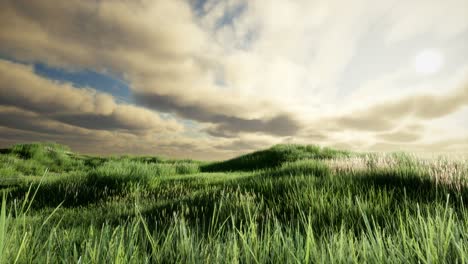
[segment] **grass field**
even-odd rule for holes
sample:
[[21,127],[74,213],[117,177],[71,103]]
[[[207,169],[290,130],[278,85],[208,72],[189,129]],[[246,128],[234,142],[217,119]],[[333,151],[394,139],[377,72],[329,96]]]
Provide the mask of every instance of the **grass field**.
[[360,154],[312,146],[280,145],[230,160],[211,163],[186,160],[177,161],[156,157],[92,157],[73,153],[66,147],[53,144],[17,145],[0,152],[0,181],[3,195],[0,218],[0,263],[468,263],[468,162],[441,159],[426,160],[402,153],[390,154]]

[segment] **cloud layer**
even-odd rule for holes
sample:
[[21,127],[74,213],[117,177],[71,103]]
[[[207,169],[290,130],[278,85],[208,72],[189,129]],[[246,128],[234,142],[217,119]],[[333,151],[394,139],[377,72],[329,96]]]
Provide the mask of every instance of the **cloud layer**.
[[111,95],[97,92],[88,88],[76,88],[69,84],[54,82],[36,75],[30,66],[0,60],[0,104],[20,108],[38,113],[47,118],[69,124],[92,129],[115,130],[124,130],[135,132],[150,130],[156,132],[166,131],[177,132],[183,128],[173,120],[162,120],[159,115],[144,108],[131,105],[117,103]]
[[[281,142],[312,143],[361,149],[393,149],[392,144],[418,149],[434,151],[437,141],[454,142],[468,132],[468,127],[460,124],[449,129],[447,124],[455,124],[460,113],[466,110],[468,99],[468,63],[459,58],[468,56],[468,14],[468,4],[464,0],[399,2],[383,4],[367,0],[340,1],[220,0],[95,1],[5,0],[0,3],[0,55],[5,59],[0,59],[0,113],[5,143],[15,140],[13,131],[22,131],[22,138],[59,140],[70,143],[65,134],[81,137],[90,143],[98,137],[100,146],[124,152],[159,152],[158,145],[165,153],[177,155],[201,153],[204,158],[226,156]],[[100,92],[91,87],[77,87],[74,83],[59,82],[36,74],[33,65],[38,62],[67,71],[88,70],[119,78],[130,84],[132,104],[119,103],[113,95]],[[430,46],[446,56],[443,71],[431,76],[421,76],[409,65],[413,57]],[[95,144],[89,144],[85,151],[98,152]]]

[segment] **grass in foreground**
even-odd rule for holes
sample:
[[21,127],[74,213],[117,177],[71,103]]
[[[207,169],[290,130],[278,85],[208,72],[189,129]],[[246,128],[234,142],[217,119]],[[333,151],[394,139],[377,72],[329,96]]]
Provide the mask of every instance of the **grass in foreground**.
[[[465,204],[468,198],[467,183],[468,169],[466,163],[443,160],[426,161],[405,155],[360,155],[308,146],[278,146],[225,162],[206,164],[190,161],[172,161],[159,158],[126,157],[103,158],[79,156],[48,145],[45,154],[55,151],[64,151],[46,161],[19,155],[14,150],[1,155],[1,160],[15,160],[1,165],[19,172],[18,181],[4,186],[0,222],[0,262],[13,263],[56,263],[69,262],[92,263],[468,263],[468,215]],[[20,165],[28,162],[46,166],[61,163],[43,178],[29,172]],[[69,161],[53,163],[57,156]]]

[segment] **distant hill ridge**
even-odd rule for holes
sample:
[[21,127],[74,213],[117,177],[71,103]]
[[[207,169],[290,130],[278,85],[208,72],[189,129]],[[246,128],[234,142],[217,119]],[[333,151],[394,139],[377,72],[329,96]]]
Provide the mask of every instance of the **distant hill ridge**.
[[324,148],[314,145],[281,144],[280,144],[267,149],[254,152],[225,161],[215,162],[201,166],[201,170],[206,172],[227,171],[245,171],[276,167],[286,162],[290,162],[305,159],[329,159],[341,157],[350,157],[351,152],[333,149],[325,147]]
[[[208,163],[200,162],[200,171],[206,172],[245,171],[257,170],[281,166],[283,163],[306,159],[328,159],[352,156],[351,152],[313,145],[279,144],[269,148],[242,155],[229,160],[212,162]],[[100,164],[106,160],[99,157],[91,157],[73,153],[68,146],[52,143],[32,143],[30,144],[18,144],[14,145],[10,148],[1,150],[1,154],[9,154],[25,160],[33,160],[44,166],[52,169],[66,165],[74,166],[77,161],[82,160],[89,160]],[[113,159],[130,159],[135,161],[151,163],[192,162],[196,161],[182,160],[171,160],[156,156],[134,156],[122,155]]]

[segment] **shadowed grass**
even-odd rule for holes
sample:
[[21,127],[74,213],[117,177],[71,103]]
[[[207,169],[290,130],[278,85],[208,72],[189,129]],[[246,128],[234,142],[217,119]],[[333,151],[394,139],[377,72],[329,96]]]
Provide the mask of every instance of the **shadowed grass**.
[[201,170],[205,172],[224,171],[243,171],[254,170],[277,167],[286,162],[291,162],[304,159],[327,159],[350,156],[350,152],[334,150],[329,148],[321,148],[317,146],[309,145],[277,145],[268,149],[255,152],[248,154],[229,160],[220,162],[216,162],[202,166]]

